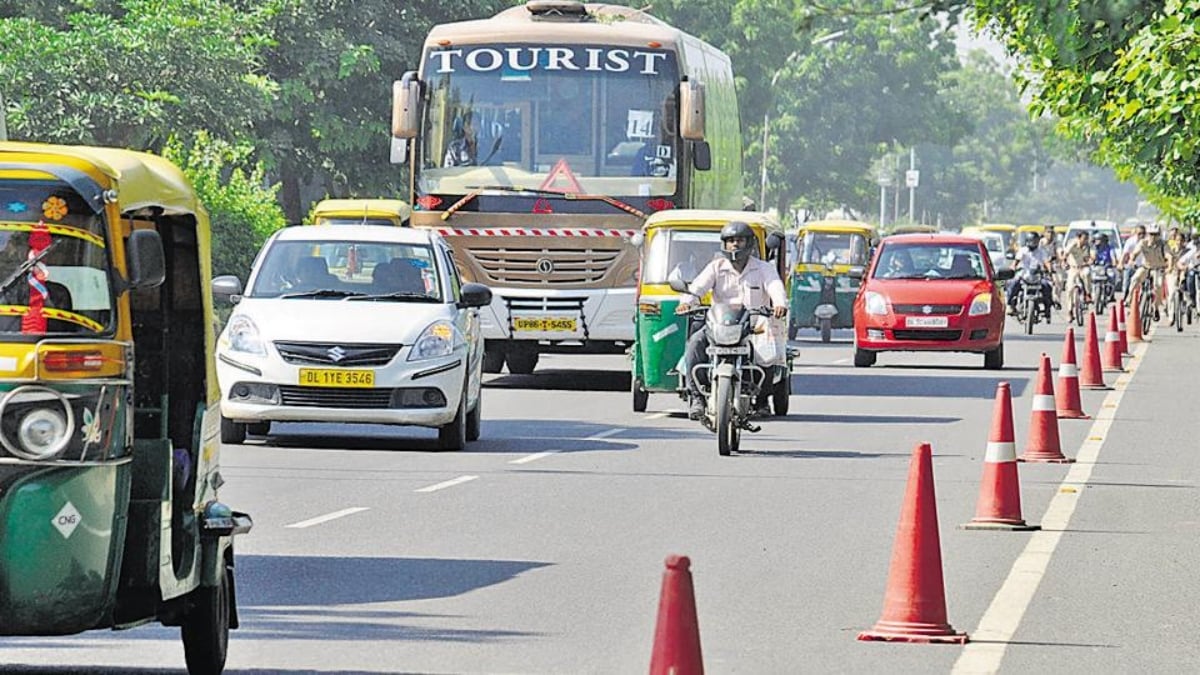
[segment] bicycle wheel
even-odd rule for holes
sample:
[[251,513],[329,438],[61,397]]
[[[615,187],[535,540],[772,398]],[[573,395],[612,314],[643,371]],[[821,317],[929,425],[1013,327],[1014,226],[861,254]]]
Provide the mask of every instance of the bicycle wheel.
[[1071,298],[1072,308],[1071,315],[1077,327],[1082,327],[1084,324],[1084,314],[1085,296],[1083,288],[1077,284],[1072,291]]
[[1153,324],[1154,298],[1153,294],[1152,283],[1142,283],[1140,290],[1141,296],[1139,300],[1140,319],[1143,335],[1147,335],[1150,331]]

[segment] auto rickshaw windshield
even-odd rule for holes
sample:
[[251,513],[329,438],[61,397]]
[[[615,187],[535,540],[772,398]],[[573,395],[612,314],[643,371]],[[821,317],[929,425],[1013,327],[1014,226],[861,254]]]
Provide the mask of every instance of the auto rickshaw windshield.
[[[715,258],[719,256],[721,248],[720,233],[719,229],[697,230],[668,229],[659,231],[651,240],[645,253],[642,272],[642,283],[666,283],[673,274],[686,281],[691,281]],[[757,246],[751,246],[752,254],[757,257],[758,251]]]
[[75,191],[63,183],[42,180],[0,179],[0,333],[12,333],[30,336],[60,334],[96,336],[111,332],[114,315],[104,216],[94,212]]
[[862,234],[850,233],[807,232],[804,237],[800,263],[829,263],[847,265],[864,265],[866,262],[868,246],[865,238]]

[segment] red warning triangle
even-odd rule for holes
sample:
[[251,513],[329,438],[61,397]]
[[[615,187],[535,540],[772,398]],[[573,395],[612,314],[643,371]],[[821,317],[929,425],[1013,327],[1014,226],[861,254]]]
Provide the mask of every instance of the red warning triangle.
[[532,212],[536,214],[549,214],[554,212],[552,206],[549,201],[543,198],[538,198],[535,202],[532,208]]
[[[583,194],[584,190],[571,170],[565,158],[560,158],[552,168],[544,182],[539,187],[539,189],[566,193]],[[558,188],[554,185],[561,178],[567,180],[571,189]]]

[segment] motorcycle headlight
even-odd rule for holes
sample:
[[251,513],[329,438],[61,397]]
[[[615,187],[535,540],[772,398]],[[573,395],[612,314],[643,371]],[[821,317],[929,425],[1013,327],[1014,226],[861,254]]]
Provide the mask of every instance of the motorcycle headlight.
[[230,320],[222,337],[223,346],[232,352],[237,352],[262,356],[266,356],[266,349],[255,324],[247,315],[235,315]]
[[877,292],[869,291],[864,294],[864,306],[867,314],[877,316],[882,316],[888,314],[887,300],[885,296]]
[[714,322],[710,326],[710,332],[713,342],[719,345],[736,345],[741,341],[742,335],[742,325],[739,323],[728,325],[722,325]]
[[448,356],[452,354],[455,348],[466,343],[461,334],[453,324],[447,321],[436,321],[425,329],[415,342],[410,353],[408,360],[413,361]]
[[979,316],[986,315],[991,312],[992,297],[991,293],[980,293],[971,302],[968,312],[969,316]]

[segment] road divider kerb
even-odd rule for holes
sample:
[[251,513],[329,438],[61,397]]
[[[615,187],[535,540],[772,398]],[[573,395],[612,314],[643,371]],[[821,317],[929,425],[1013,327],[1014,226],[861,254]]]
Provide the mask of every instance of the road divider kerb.
[[[1076,454],[1076,461],[1052,498],[1041,523],[1043,530],[1032,534],[1024,550],[1017,558],[1003,584],[972,634],[974,641],[966,645],[951,671],[954,675],[998,672],[1008,645],[1016,631],[1044,576],[1054,553],[1070,521],[1082,492],[1079,488],[1086,486],[1104,443],[1111,426],[1124,393],[1124,386],[1108,394],[1087,435]],[[1136,361],[1118,380],[1118,384],[1129,384],[1139,367]],[[1139,342],[1135,349],[1135,358],[1143,355],[1149,343]]]

